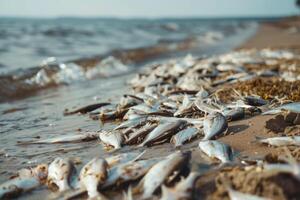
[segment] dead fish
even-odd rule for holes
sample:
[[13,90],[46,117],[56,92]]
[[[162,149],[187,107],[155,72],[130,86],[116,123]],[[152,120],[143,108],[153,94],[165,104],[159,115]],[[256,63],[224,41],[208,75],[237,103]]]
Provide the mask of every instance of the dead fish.
[[220,111],[220,108],[215,106],[216,105],[211,105],[207,103],[204,102],[203,99],[197,98],[194,102],[194,103],[198,110],[206,113],[216,113]]
[[232,108],[234,109],[224,108],[226,109],[222,110],[222,114],[225,116],[228,121],[233,121],[237,120],[242,119],[245,117],[245,112],[244,108],[239,107],[237,108]]
[[98,133],[94,132],[90,132],[88,133],[68,135],[64,135],[53,138],[44,139],[35,141],[18,141],[18,144],[22,145],[33,144],[46,144],[65,143],[70,143],[85,142],[95,140],[98,138]]
[[[106,121],[119,119],[123,118],[126,113],[127,113],[129,109],[125,108],[127,109],[119,109],[107,112],[101,112],[98,117],[101,121]],[[95,119],[97,119],[96,117]]]
[[70,185],[70,180],[72,175],[75,171],[75,168],[73,164],[69,159],[57,157],[49,166],[48,172],[48,176],[47,183],[49,188],[53,190],[57,190],[57,188],[60,192],[65,191],[71,188]]
[[18,176],[1,184],[0,185],[0,199],[7,199],[11,198],[16,197],[22,194],[30,191],[42,185],[47,178],[48,173],[48,169],[47,165],[41,164],[43,165],[38,165],[37,167],[30,169],[23,169],[19,171]]
[[246,104],[253,106],[261,106],[265,105],[269,103],[267,100],[260,98],[262,97],[250,96],[247,96],[243,97],[243,98]]
[[100,196],[102,196],[98,190],[99,186],[100,186],[104,183],[107,178],[107,171],[108,165],[106,161],[106,160],[98,158],[94,158],[83,167],[79,175],[80,183],[82,189],[86,189],[88,194],[89,198],[94,198]]
[[187,95],[185,95],[183,100],[182,104],[174,114],[175,118],[177,116],[179,116],[191,110],[193,106],[193,103]]
[[144,117],[140,117],[132,119],[131,119],[122,123],[115,128],[114,129],[114,130],[125,129],[123,128],[134,127],[132,128],[145,124],[147,121],[147,117],[146,117],[142,116]]
[[129,181],[133,181],[139,178],[145,174],[154,164],[158,162],[158,159],[151,159],[147,160],[141,160],[133,162],[130,162],[114,166],[108,172],[108,177],[104,184],[101,188],[106,188],[115,185],[120,185],[124,183]]
[[4,183],[0,185],[0,199],[4,199],[18,196],[22,193],[24,193],[32,190],[40,186],[40,181],[33,177],[29,178],[15,178]]
[[231,200],[270,200],[269,198],[265,198],[250,194],[242,193],[238,191],[234,190],[230,188],[226,189],[228,190],[228,194]]
[[191,199],[192,193],[193,188],[196,181],[199,178],[200,174],[196,172],[191,172],[187,178],[181,180],[174,188],[167,188],[166,186],[162,185],[162,195],[161,200],[176,200]]
[[227,129],[228,125],[225,116],[218,112],[215,112],[211,113],[204,119],[203,124],[204,137],[203,140],[208,140],[222,133]]
[[287,110],[285,111],[289,111],[295,113],[300,113],[300,102],[292,102],[294,103],[290,103],[282,105],[276,108],[274,108],[270,110],[263,113],[261,114],[263,115],[267,115],[271,114],[269,115],[277,114],[281,112]]
[[106,145],[108,146],[112,146],[113,148],[117,149],[121,148],[123,141],[123,137],[119,131],[106,131],[102,130],[99,134],[99,137],[102,142]]
[[24,168],[18,171],[18,177],[23,178],[35,177],[36,178],[41,182],[45,182],[47,178],[48,174],[48,165],[46,164],[40,164],[35,167],[31,168]]
[[172,136],[171,141],[175,146],[176,147],[183,145],[185,142],[191,140],[191,139],[199,134],[199,130],[197,128],[191,127],[192,128],[187,128],[180,131],[176,134],[177,135]]
[[206,140],[204,141],[200,141],[199,144],[199,148],[206,154],[210,157],[219,159],[222,163],[227,163],[232,161],[232,149],[227,145],[215,140]]
[[145,126],[130,134],[129,138],[126,140],[126,144],[135,144],[139,142],[137,141],[143,140],[145,136],[155,128],[158,126],[155,124],[146,124]]
[[107,161],[108,165],[109,169],[110,168],[117,165],[126,163],[135,161],[142,157],[146,151],[142,151],[144,152],[131,152],[119,154],[114,156],[110,156],[110,157],[104,159]]
[[144,146],[152,142],[158,141],[159,140],[164,139],[175,133],[185,126],[186,124],[186,122],[182,120],[177,120],[177,121],[169,123],[164,123],[159,125],[153,130],[149,133],[143,142],[140,146]]
[[261,143],[268,144],[274,146],[290,146],[288,145],[300,146],[300,136],[283,136],[281,137],[274,137],[268,138],[256,137],[256,141],[260,142]]
[[73,111],[68,111],[67,108],[64,112],[64,115],[70,115],[78,113],[84,114],[92,111],[104,106],[110,105],[110,103],[96,103],[98,104],[94,104],[82,107],[82,108],[77,109]]
[[164,159],[155,164],[147,173],[139,183],[136,189],[138,191],[142,191],[143,193],[142,198],[147,198],[151,197],[158,187],[160,187],[164,182],[175,170],[181,170],[179,169],[183,166],[182,165],[186,164],[188,160],[190,155],[189,154],[185,154],[181,152],[177,152],[168,156]]

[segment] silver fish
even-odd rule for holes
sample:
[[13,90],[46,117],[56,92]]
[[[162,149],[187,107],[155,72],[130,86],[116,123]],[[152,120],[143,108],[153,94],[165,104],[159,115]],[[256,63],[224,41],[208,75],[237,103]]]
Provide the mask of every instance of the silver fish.
[[23,169],[18,172],[18,177],[12,179],[0,184],[0,199],[4,198],[5,199],[13,197],[16,197],[22,194],[37,188],[38,187],[43,184],[46,179],[47,179],[48,171],[47,165],[38,165],[37,167],[30,169]]
[[116,130],[130,127],[134,127],[145,124],[147,120],[147,117],[140,117],[132,119],[131,119],[122,123],[115,128],[113,129]]
[[145,126],[130,134],[129,138],[126,140],[126,144],[133,144],[139,142],[137,141],[142,139],[150,132],[155,128],[158,126],[155,124],[146,124]]
[[192,194],[192,190],[197,179],[199,178],[200,174],[196,172],[191,172],[187,178],[183,179],[173,188],[167,188],[166,186],[162,185],[162,195],[161,200],[175,200],[190,199]]
[[179,108],[174,114],[174,116],[179,116],[185,113],[186,112],[190,111],[193,105],[193,103],[187,95],[185,95],[181,106]]
[[35,141],[17,142],[20,144],[49,144],[62,143],[83,142],[87,141],[96,140],[98,136],[98,133],[94,132],[90,132],[92,133],[77,134],[58,136],[60,137],[51,138],[40,140]]
[[98,187],[104,183],[107,177],[107,170],[108,166],[107,162],[103,159],[98,158],[94,158],[83,167],[81,171],[79,176],[81,187],[82,188],[87,190],[89,198],[94,198],[101,195],[98,190]]
[[40,181],[33,177],[30,178],[16,178],[8,181],[0,185],[0,199],[4,198],[8,198],[18,196],[22,193],[24,193],[32,190],[40,186]]
[[227,120],[231,121],[240,120],[238,119],[243,119],[245,116],[245,112],[244,108],[241,108],[240,107],[232,109],[226,108],[222,110],[222,114],[226,117]]
[[137,179],[144,175],[154,164],[158,162],[158,159],[151,159],[149,160],[142,160],[134,162],[130,162],[123,164],[117,165],[111,168],[108,172],[108,177],[103,186],[101,187],[106,188],[117,184],[118,185],[122,184],[128,181],[132,181]]
[[264,138],[256,137],[256,140],[261,143],[268,144],[274,146],[290,146],[288,145],[300,146],[300,136],[281,136],[283,137],[278,137]]
[[157,126],[154,130],[149,133],[143,142],[140,146],[144,146],[152,142],[158,141],[159,140],[164,139],[175,133],[179,130],[185,125],[186,125],[186,122],[181,120],[177,120],[177,121],[169,123],[164,123]]
[[227,145],[215,140],[206,140],[204,141],[200,141],[199,144],[199,148],[206,154],[210,157],[216,158],[220,160],[223,163],[231,162],[232,160],[232,152],[231,148]]
[[146,151],[142,151],[144,152],[132,152],[124,153],[113,156],[104,159],[107,161],[109,168],[110,168],[117,165],[126,163],[135,161],[142,157]]
[[71,188],[69,184],[70,184],[70,180],[73,172],[75,171],[75,167],[74,167],[72,162],[68,159],[58,157],[49,165],[48,172],[48,178],[47,183],[49,188],[54,190],[57,189],[61,192],[67,190]]
[[171,141],[175,146],[176,147],[180,146],[186,142],[187,141],[191,140],[191,139],[199,134],[199,130],[196,128],[190,127],[192,128],[187,128],[178,132],[176,135],[172,136]]
[[147,173],[140,182],[138,186],[138,188],[142,190],[143,192],[142,198],[148,198],[152,196],[152,195],[160,185],[164,183],[164,182],[175,170],[179,170],[182,165],[185,164],[189,157],[187,154],[183,154],[182,152],[177,152],[170,155],[164,159],[155,164]]
[[277,114],[285,110],[295,113],[300,113],[300,102],[292,102],[294,103],[290,103],[282,105],[276,108],[270,110],[263,113],[261,114],[263,115],[267,115],[271,114],[269,115]]
[[203,140],[208,140],[222,133],[226,130],[228,126],[226,118],[221,113],[217,112],[212,112],[214,113],[211,113],[204,119],[203,124],[204,137]]
[[103,130],[99,133],[99,137],[102,142],[106,145],[108,146],[112,146],[113,148],[117,149],[121,148],[123,141],[124,140],[122,135],[120,131],[107,131]]

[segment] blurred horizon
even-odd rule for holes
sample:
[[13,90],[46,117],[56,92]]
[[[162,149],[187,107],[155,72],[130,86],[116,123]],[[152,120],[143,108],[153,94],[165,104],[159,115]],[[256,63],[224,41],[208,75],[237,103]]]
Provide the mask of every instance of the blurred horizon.
[[299,10],[296,6],[294,0],[213,0],[208,1],[202,0],[189,0],[185,1],[179,0],[166,0],[162,1],[156,0],[149,1],[133,0],[120,1],[116,0],[88,0],[84,1],[78,0],[67,0],[63,1],[57,0],[45,0],[41,1],[37,0],[25,0],[21,1],[15,0],[0,0],[0,17],[27,18],[110,18],[125,19],[140,18],[144,19],[171,18],[257,18],[267,18],[299,15]]

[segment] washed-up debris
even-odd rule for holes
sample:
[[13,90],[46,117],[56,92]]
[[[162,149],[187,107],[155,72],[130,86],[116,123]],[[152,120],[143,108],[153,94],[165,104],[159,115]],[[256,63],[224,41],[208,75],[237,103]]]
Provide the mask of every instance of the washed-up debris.
[[[0,198],[20,194],[19,190],[25,192],[46,184],[53,192],[57,191],[67,199],[87,194],[89,198],[109,198],[112,194],[105,192],[111,190],[124,189],[129,192],[124,196],[129,199],[153,198],[170,199],[193,199],[192,192],[195,182],[200,175],[196,172],[192,172],[187,176],[190,169],[190,149],[181,148],[186,152],[175,152],[163,157],[143,159],[144,152],[119,153],[130,146],[152,150],[156,147],[148,147],[166,143],[173,143],[176,147],[182,146],[195,138],[201,138],[195,152],[212,159],[216,158],[221,163],[215,170],[219,172],[215,179],[215,191],[207,198],[218,199],[229,198],[258,199],[291,199],[299,197],[299,165],[296,160],[292,163],[286,163],[279,159],[274,159],[274,163],[266,163],[262,160],[252,162],[240,161],[232,156],[232,148],[226,144],[219,141],[228,127],[228,122],[261,114],[281,114],[266,122],[266,129],[278,128],[284,134],[286,127],[294,127],[300,124],[299,105],[300,98],[299,77],[300,71],[293,65],[299,63],[299,56],[289,51],[265,49],[263,50],[241,50],[217,56],[198,59],[190,56],[179,60],[172,60],[146,68],[130,80],[131,92],[123,95],[119,102],[93,104],[71,111],[66,111],[65,114],[86,113],[94,120],[99,120],[103,123],[115,122],[95,133],[86,133],[62,136],[20,143],[29,144],[75,143],[99,138],[103,146],[115,148],[114,155],[108,155],[92,159],[84,165],[79,174],[75,173],[75,166],[68,158],[57,158],[51,162],[44,182],[32,175],[24,177],[20,176],[7,182],[1,189]],[[289,135],[266,138],[257,138],[257,142],[264,143],[277,147],[299,148],[299,137],[296,133],[293,137]],[[229,187],[223,184],[222,180],[228,180]],[[13,189],[7,189],[7,185],[14,185]],[[294,150],[290,153],[294,156],[298,154]],[[102,64],[109,66],[109,60]],[[178,181],[181,175],[187,177]],[[261,133],[255,133],[258,137]],[[23,170],[24,175],[28,172]],[[198,168],[194,166],[193,171]]]

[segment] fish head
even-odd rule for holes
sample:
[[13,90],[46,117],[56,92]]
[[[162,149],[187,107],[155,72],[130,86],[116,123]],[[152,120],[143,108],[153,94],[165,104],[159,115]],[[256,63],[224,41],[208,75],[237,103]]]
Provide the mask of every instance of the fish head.
[[40,164],[36,166],[33,170],[33,175],[38,178],[39,181],[44,182],[47,180],[48,174],[48,165],[46,164]]
[[72,173],[75,169],[72,162],[68,159],[61,158],[57,157],[49,166],[48,171],[48,176],[47,183],[49,188],[55,190],[60,189],[58,190],[63,191],[70,188],[69,187],[68,181]]

